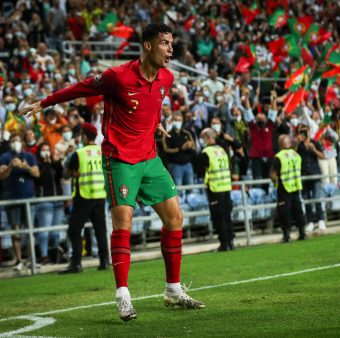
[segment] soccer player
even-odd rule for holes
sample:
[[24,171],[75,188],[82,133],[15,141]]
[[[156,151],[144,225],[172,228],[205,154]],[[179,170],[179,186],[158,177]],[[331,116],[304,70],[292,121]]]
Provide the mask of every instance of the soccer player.
[[161,241],[161,248],[165,263],[166,277],[166,287],[164,295],[165,306],[177,306],[187,309],[197,309],[205,307],[204,303],[196,300],[187,295],[180,284],[180,272],[182,248],[182,213],[179,206],[178,195],[173,180],[156,153],[155,131],[166,137],[170,136],[161,125],[161,108],[163,100],[172,85],[174,78],[173,74],[167,69],[173,50],[172,46],[173,40],[171,28],[161,23],[154,23],[146,26],[142,34],[143,53],[140,59],[110,68],[99,74],[54,93],[43,100],[27,107],[22,113],[28,116],[34,114],[51,105],[87,96],[104,95],[104,113],[102,127],[104,138],[102,145],[103,167],[107,192],[110,200],[113,225],[111,240],[111,250],[112,262],[116,283],[116,297],[118,313],[122,320],[127,321],[138,317],[132,305],[128,285],[128,275],[130,263],[130,234],[136,196],[146,205],[151,205],[163,222]]

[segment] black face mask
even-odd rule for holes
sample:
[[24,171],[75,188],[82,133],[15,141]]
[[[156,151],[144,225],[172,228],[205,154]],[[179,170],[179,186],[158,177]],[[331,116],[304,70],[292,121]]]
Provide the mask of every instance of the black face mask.
[[261,120],[259,121],[257,121],[257,125],[261,128],[264,128],[266,124],[266,122]]

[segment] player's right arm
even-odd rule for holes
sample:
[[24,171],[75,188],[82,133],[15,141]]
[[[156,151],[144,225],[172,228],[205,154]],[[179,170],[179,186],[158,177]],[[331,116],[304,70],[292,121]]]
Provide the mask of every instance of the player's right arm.
[[78,98],[91,96],[106,95],[108,88],[115,87],[115,81],[114,72],[108,69],[101,74],[98,74],[93,77],[84,80],[60,90],[50,95],[43,100],[30,105],[20,112],[19,115],[24,115],[27,117],[31,116],[41,111],[45,108],[56,104],[73,100]]

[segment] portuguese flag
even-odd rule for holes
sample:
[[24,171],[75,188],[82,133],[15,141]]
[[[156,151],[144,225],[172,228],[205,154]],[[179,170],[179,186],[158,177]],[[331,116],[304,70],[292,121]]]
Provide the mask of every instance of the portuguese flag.
[[288,26],[290,30],[291,34],[293,34],[298,39],[303,37],[309,29],[312,24],[314,20],[312,16],[302,16],[304,17],[295,18],[291,18],[287,20],[288,22]]
[[340,66],[340,53],[338,52],[332,51],[334,52],[331,52],[327,61],[329,63],[336,66]]
[[289,92],[285,99],[284,100],[284,110],[287,114],[291,114],[301,103],[304,97],[305,91],[306,90],[302,87],[295,92]]
[[269,22],[268,20],[269,25],[275,28],[280,28],[286,25],[287,23],[287,19],[288,17],[286,13],[283,9],[277,9],[269,18]]
[[285,49],[288,55],[292,57],[297,56],[295,57],[299,57],[301,53],[301,52],[295,37],[292,35],[287,35],[283,38],[285,38]]
[[306,64],[310,66],[314,66],[315,62],[314,58],[309,48],[308,49],[308,45],[303,44],[301,51],[301,54],[304,64]]
[[311,44],[312,45],[316,45],[328,40],[332,35],[332,33],[325,30],[325,29],[314,23],[313,23],[308,30],[304,37],[304,41]]
[[249,25],[256,17],[256,16],[260,14],[260,10],[257,6],[256,2],[255,2],[250,6],[252,7],[246,7],[245,5],[241,4],[239,4],[239,8],[240,12],[244,19],[246,24]]
[[298,91],[301,86],[306,79],[308,74],[309,74],[309,67],[306,65],[305,65],[292,74],[291,76],[286,82],[284,87],[287,89],[289,89],[289,91],[294,92]]
[[278,7],[282,7],[288,10],[288,0],[266,0],[266,2],[265,7],[268,14],[272,14],[277,8]]
[[241,57],[239,60],[235,70],[235,72],[240,73],[248,73],[250,68],[255,62],[256,60],[252,57]]

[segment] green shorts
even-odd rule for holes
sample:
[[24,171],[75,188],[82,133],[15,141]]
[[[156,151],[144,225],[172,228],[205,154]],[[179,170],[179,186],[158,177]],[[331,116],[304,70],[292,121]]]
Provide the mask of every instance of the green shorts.
[[103,171],[105,179],[105,185],[110,204],[112,206],[127,205],[135,207],[137,199],[142,202],[145,206],[150,205],[155,205],[179,194],[178,193],[173,180],[171,176],[164,166],[161,160],[158,156],[152,159],[140,162],[136,164],[129,164],[103,155]]

